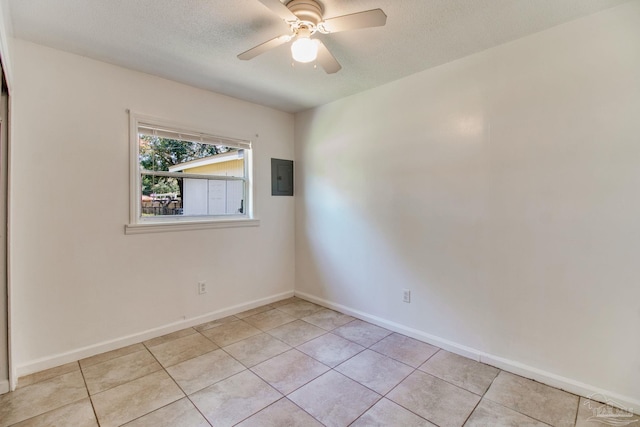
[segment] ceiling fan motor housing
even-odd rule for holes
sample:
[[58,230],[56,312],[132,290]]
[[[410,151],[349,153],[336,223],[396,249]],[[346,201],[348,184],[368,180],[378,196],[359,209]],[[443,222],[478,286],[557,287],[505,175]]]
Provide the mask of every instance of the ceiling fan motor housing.
[[324,20],[323,16],[324,10],[323,4],[318,0],[257,0],[288,24],[290,28],[290,33],[279,36],[258,45],[238,55],[240,60],[250,60],[267,51],[278,47],[291,41],[292,56],[295,61],[302,62],[310,62],[316,60],[329,75],[338,72],[341,68],[339,63],[319,38],[310,39],[317,32],[325,34],[385,25],[387,16],[380,8],[339,16]]
[[312,24],[313,27],[317,27],[320,22],[322,22],[323,9],[322,4],[314,0],[291,0],[285,5],[300,21]]

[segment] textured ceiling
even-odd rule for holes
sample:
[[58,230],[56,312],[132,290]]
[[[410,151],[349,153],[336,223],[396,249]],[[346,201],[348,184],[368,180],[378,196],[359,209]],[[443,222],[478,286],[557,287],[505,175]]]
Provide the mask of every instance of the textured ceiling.
[[288,32],[287,25],[256,0],[8,0],[14,37],[104,61],[283,110],[295,112],[326,103],[483,50],[622,3],[627,0],[323,0],[326,18],[381,7],[388,17],[386,26],[320,36],[343,67],[337,74],[327,75],[320,67],[298,64],[292,68],[288,44],[248,61],[239,61],[236,55],[264,41]]

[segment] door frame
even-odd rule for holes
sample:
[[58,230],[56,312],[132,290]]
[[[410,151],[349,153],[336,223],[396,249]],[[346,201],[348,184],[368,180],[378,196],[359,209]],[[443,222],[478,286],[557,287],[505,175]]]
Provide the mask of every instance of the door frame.
[[[0,394],[15,389],[16,380],[13,374],[11,361],[10,308],[10,293],[8,275],[9,260],[8,255],[8,189],[9,123],[9,92],[4,73],[0,67],[0,83],[1,87],[0,104],[0,290],[4,295],[0,298],[0,313],[1,319],[0,324],[3,330],[0,334],[2,341],[0,345],[0,363]],[[4,304],[1,302],[4,298]]]

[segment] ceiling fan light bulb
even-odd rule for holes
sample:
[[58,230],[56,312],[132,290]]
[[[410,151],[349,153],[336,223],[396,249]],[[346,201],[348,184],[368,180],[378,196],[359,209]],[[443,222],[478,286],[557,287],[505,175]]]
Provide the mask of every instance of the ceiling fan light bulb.
[[302,63],[308,63],[316,60],[318,51],[318,40],[313,40],[307,37],[299,37],[292,43],[291,48],[292,56],[295,61]]

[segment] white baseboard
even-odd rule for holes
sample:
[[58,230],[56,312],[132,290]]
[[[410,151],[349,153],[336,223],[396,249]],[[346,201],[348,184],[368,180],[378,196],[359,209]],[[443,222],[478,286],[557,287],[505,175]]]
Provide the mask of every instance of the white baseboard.
[[0,395],[7,393],[10,389],[9,381],[7,380],[0,380]]
[[[16,367],[17,377],[20,377],[75,361],[98,354],[141,342],[183,329],[242,312],[254,308],[294,296],[293,290],[282,293],[222,309],[202,315],[172,323],[159,327],[111,340],[72,350],[67,352],[41,358],[24,363]],[[0,382],[0,392],[2,389],[2,382]]]
[[640,400],[603,389],[533,367],[524,364],[519,362],[494,355],[415,329],[330,301],[303,292],[295,291],[295,295],[303,299],[308,300],[385,328],[436,346],[448,351],[498,368],[580,396],[587,397],[596,394],[600,394],[610,399],[612,404],[640,415]]

